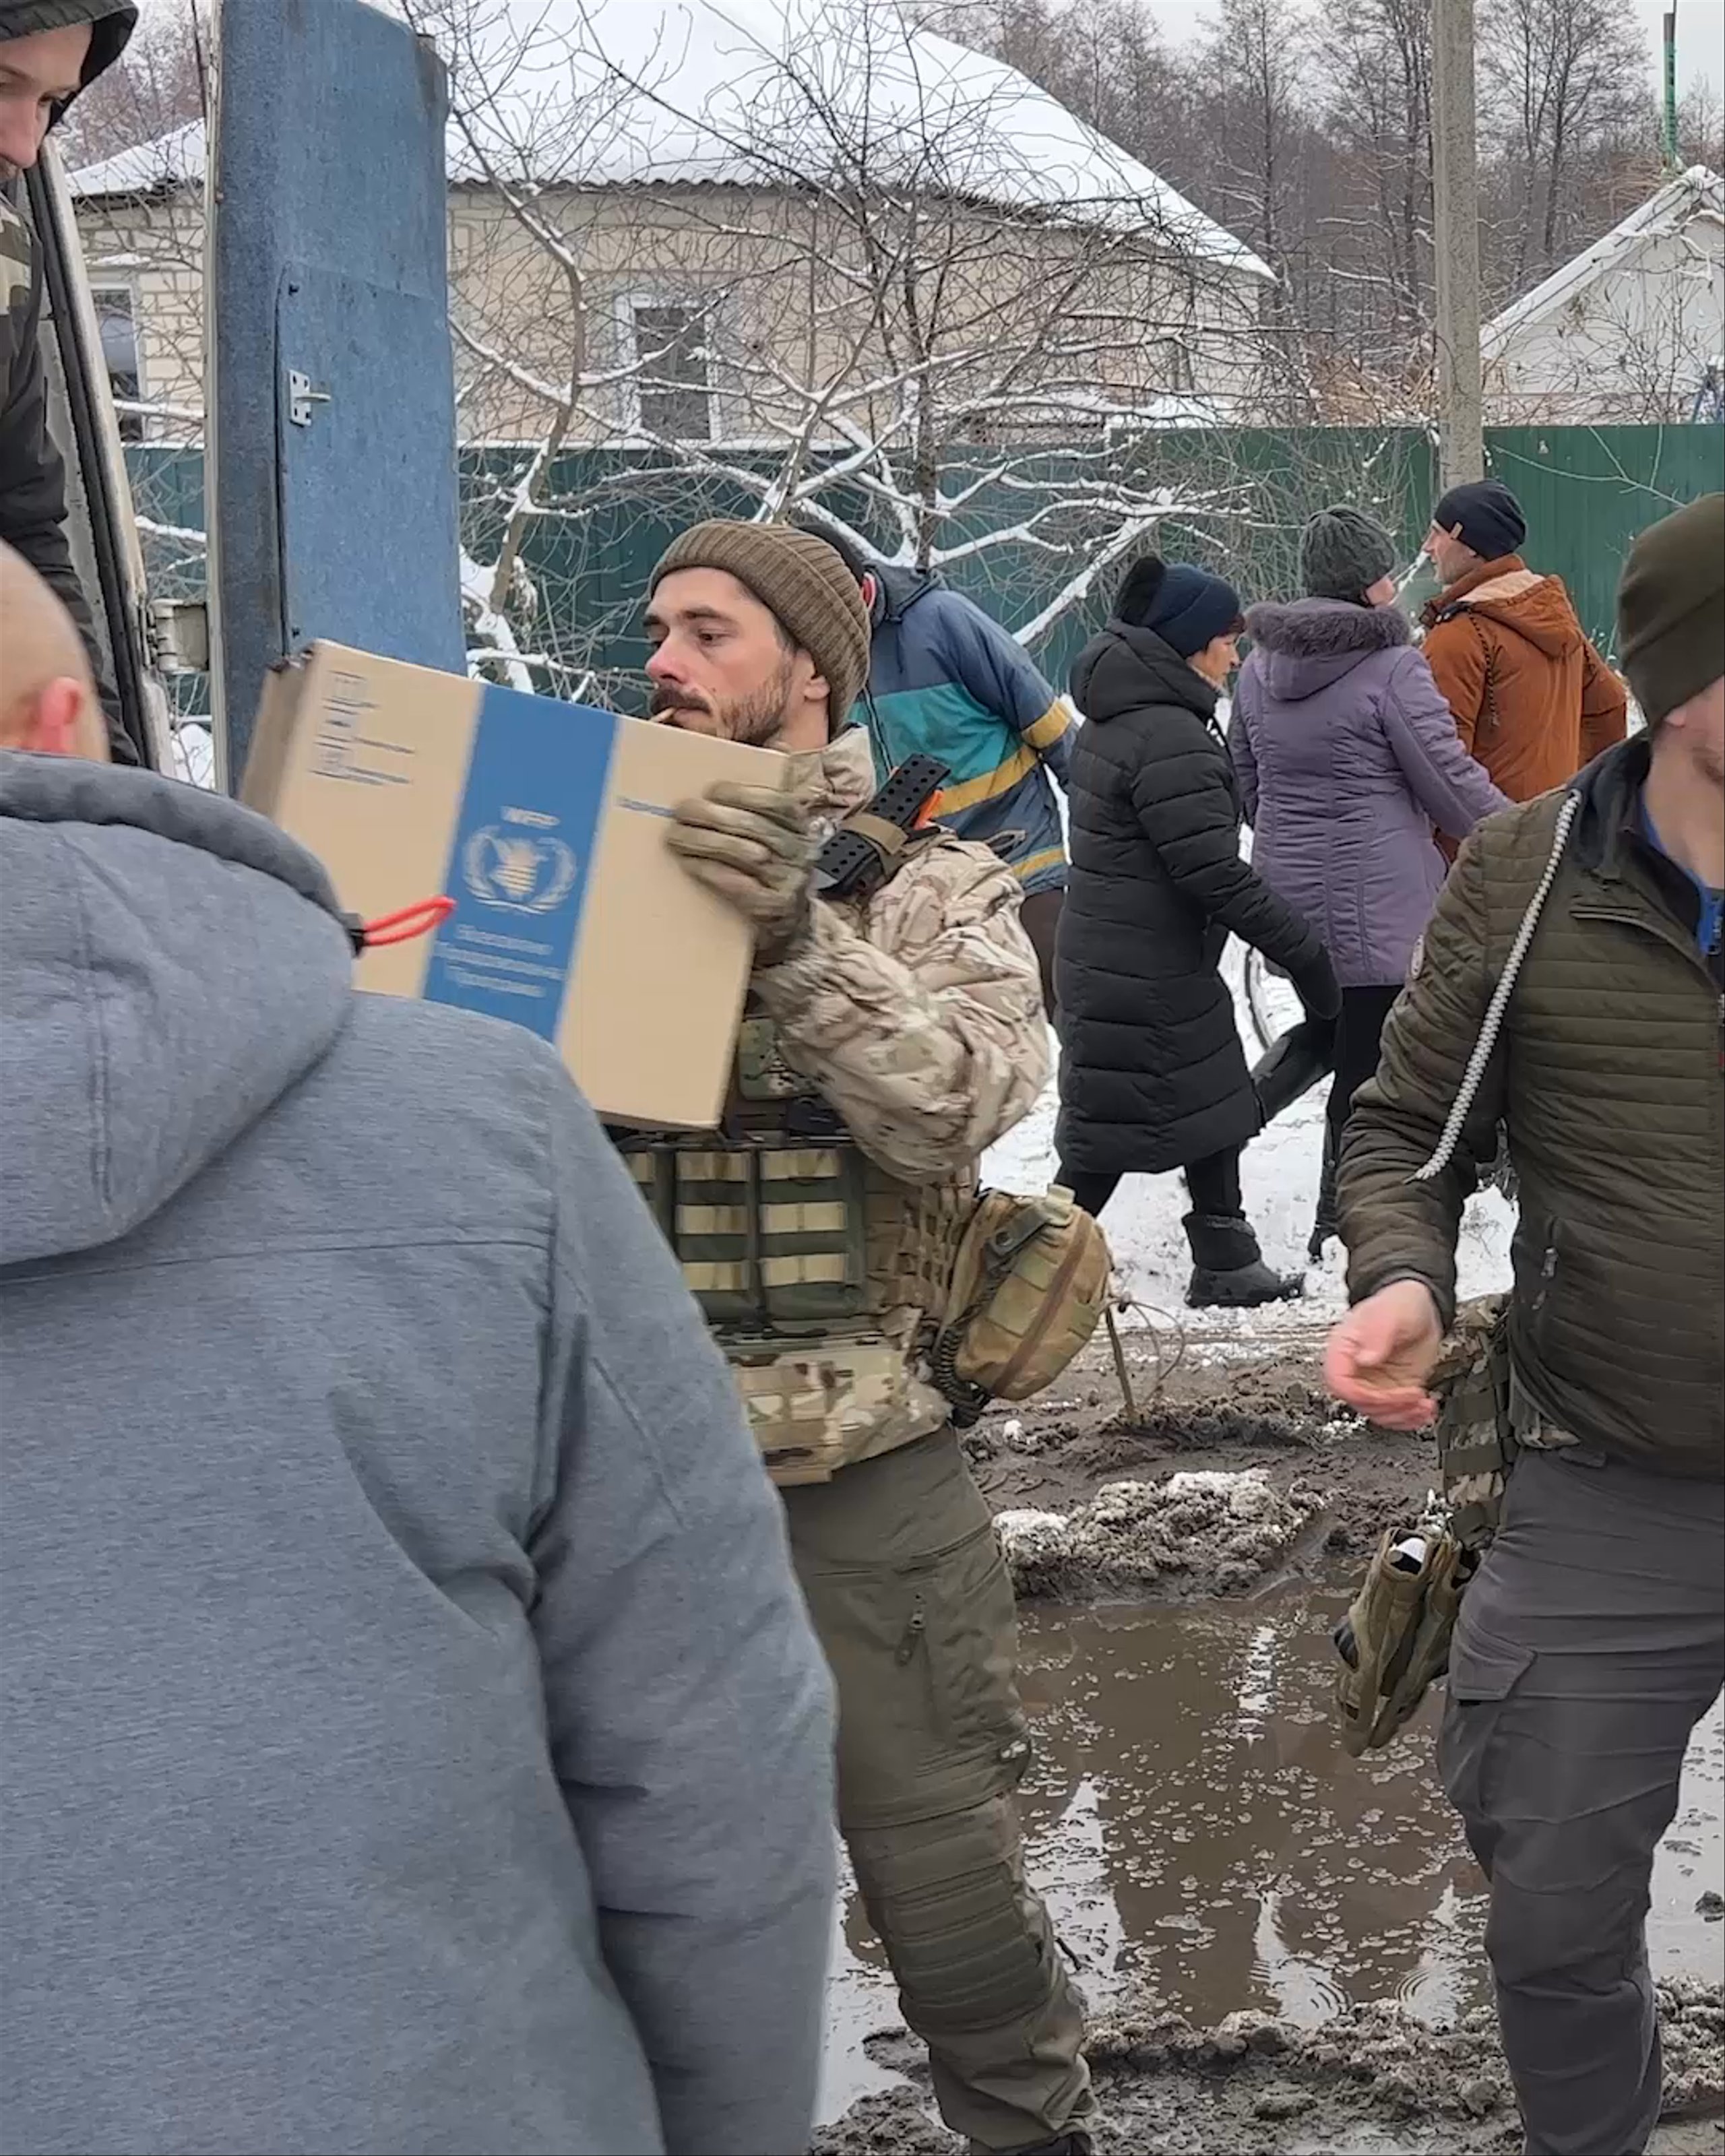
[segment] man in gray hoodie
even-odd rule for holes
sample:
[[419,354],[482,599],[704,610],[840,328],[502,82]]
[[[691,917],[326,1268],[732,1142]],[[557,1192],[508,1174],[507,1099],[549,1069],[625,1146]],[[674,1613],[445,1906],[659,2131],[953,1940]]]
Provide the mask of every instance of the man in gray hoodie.
[[526,1031],[467,1014],[353,993],[352,942],[321,867],[271,825],[218,796],[54,750],[103,744],[75,635],[32,570],[0,548],[0,2148],[8,2152],[591,2152],[591,2156],[793,2156],[810,2133],[834,1884],[829,1686],[788,1568],[783,1521],[729,1377],[620,1163],[552,1055]]

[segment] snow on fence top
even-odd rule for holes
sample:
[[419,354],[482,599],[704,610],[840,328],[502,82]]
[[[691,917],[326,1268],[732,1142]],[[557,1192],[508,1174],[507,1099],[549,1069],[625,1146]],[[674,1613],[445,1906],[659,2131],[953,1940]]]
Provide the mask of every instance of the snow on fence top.
[[[409,18],[434,35],[452,71],[447,164],[452,183],[495,177],[519,186],[732,185],[916,190],[1158,238],[1180,254],[1257,279],[1273,274],[1240,240],[1011,68],[914,26],[894,0],[396,0]],[[197,121],[74,173],[73,192],[87,199],[202,181],[205,131]]]

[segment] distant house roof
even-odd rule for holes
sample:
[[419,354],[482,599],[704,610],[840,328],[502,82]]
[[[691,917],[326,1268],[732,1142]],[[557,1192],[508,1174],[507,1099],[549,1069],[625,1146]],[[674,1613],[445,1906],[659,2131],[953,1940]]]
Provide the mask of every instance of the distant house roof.
[[201,118],[185,124],[159,136],[74,170],[69,176],[69,187],[75,199],[91,199],[116,196],[136,196],[190,184],[200,184],[203,179],[206,152],[206,127]]
[[1482,332],[1482,351],[1487,360],[1500,354],[1515,332],[1549,316],[1575,294],[1612,270],[1623,266],[1642,245],[1678,230],[1697,214],[1725,219],[1725,181],[1706,167],[1697,166],[1669,180],[1598,241],[1566,263],[1497,316]]
[[[915,177],[925,189],[1087,224],[1165,234],[1173,249],[1257,279],[1274,274],[1243,242],[1010,67],[916,28],[895,0],[500,0],[480,18],[457,13],[458,32],[443,43],[451,65],[453,110],[445,151],[451,182],[481,181],[488,173],[541,186],[855,184],[857,146],[866,142],[870,183],[891,186]],[[202,181],[206,145],[200,121],[74,172],[71,188],[81,198],[141,193]],[[437,30],[439,0],[417,0],[411,12]]]

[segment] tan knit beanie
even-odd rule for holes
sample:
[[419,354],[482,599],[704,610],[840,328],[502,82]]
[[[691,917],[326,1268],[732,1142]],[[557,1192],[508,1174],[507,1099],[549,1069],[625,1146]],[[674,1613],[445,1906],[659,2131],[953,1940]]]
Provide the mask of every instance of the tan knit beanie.
[[835,549],[811,532],[783,525],[716,520],[698,524],[674,542],[653,571],[649,593],[674,572],[702,567],[729,572],[772,613],[792,642],[808,653],[829,686],[831,732],[842,729],[865,686],[868,673],[870,624],[857,582]]
[[1623,572],[1617,602],[1619,655],[1625,672],[1650,726],[1696,696],[1725,674],[1725,495],[1714,492],[1642,531],[1634,543]]

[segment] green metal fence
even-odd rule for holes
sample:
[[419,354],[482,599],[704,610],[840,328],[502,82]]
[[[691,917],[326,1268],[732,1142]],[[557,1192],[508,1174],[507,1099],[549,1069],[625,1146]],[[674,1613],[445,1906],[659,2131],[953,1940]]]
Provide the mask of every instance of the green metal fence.
[[[1317,507],[1343,501],[1373,511],[1396,533],[1410,561],[1425,530],[1435,484],[1435,446],[1422,429],[1184,429],[1153,436],[1121,454],[1120,475],[1171,504],[1154,536],[1163,553],[1198,558],[1228,572],[1248,600],[1296,593],[1299,526]],[[529,528],[508,612],[540,685],[567,695],[593,675],[598,692],[629,709],[639,663],[639,612],[650,567],[673,534],[701,515],[750,514],[755,498],[723,475],[691,473],[641,452],[584,449],[557,459]],[[1564,578],[1585,624],[1604,649],[1611,648],[1615,592],[1625,552],[1638,530],[1700,494],[1725,489],[1725,427],[1697,426],[1494,429],[1486,434],[1489,467],[1521,497],[1527,515],[1529,563]],[[1105,521],[1074,487],[1071,510],[1045,527],[1043,545],[991,548],[955,567],[951,578],[1014,629],[1040,616],[1102,544]],[[127,451],[153,579],[176,595],[189,595],[202,580],[202,453],[143,445]],[[531,449],[491,446],[463,452],[464,542],[476,562],[490,561]],[[1034,643],[1040,662],[1056,680],[1105,612],[1110,573]],[[982,488],[948,519],[942,542],[1012,528],[1023,518],[1022,493]],[[865,495],[840,482],[824,498],[832,511],[883,544],[887,536]],[[962,500],[967,477],[988,470],[1000,453],[978,449],[953,455],[942,475],[947,495]],[[1063,457],[1053,450],[1037,458],[1039,473],[1057,484]],[[196,680],[181,687],[182,710],[204,709]]]
[[1517,495],[1527,516],[1529,564],[1563,577],[1584,624],[1604,650],[1615,647],[1615,600],[1623,559],[1640,531],[1703,494],[1725,490],[1725,427],[1714,424],[1667,427],[1532,428],[1488,430],[1486,445],[1489,469]]

